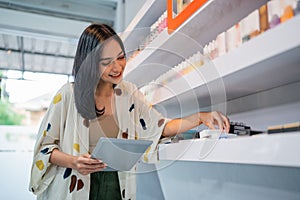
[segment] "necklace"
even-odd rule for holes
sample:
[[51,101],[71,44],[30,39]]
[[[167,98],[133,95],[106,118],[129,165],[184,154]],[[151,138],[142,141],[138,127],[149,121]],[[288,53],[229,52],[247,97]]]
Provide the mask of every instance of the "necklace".
[[99,110],[95,104],[95,109],[96,115],[97,117],[102,116],[105,112],[105,106],[101,109]]

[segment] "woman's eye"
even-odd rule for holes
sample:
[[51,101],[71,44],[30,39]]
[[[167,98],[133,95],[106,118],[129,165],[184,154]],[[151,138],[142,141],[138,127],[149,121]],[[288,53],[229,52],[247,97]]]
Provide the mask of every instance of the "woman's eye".
[[101,65],[106,66],[110,65],[111,64],[110,60],[109,62],[101,62]]
[[126,58],[125,57],[124,55],[121,56],[120,57],[119,55],[118,60],[122,60]]
[[102,61],[99,63],[103,66],[107,66],[111,64],[116,60],[123,61],[125,59],[125,55],[120,55],[120,56],[113,60],[108,60]]

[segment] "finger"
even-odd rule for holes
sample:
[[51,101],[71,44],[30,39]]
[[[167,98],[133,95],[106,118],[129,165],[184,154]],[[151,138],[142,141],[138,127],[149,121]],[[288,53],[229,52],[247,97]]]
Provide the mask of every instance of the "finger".
[[79,161],[80,163],[90,165],[95,164],[99,164],[103,163],[103,161],[98,159],[86,158],[81,158],[83,159],[79,159]]
[[102,160],[96,159],[90,159],[89,162],[91,164],[103,164],[104,162]]
[[83,154],[82,157],[87,158],[91,158],[91,155],[87,153],[85,154]]
[[217,123],[215,123],[222,132],[224,129],[222,117],[219,115],[221,114],[217,114],[214,119],[214,121]]
[[89,161],[92,165],[92,163],[97,163],[95,164],[100,163],[104,162],[99,159],[94,158],[93,159],[91,154],[90,154],[84,154],[81,156],[88,159],[88,163]]
[[222,116],[222,117],[224,121],[226,132],[228,133],[230,129],[230,122],[228,118],[229,117],[227,117],[223,115]]
[[223,122],[224,126],[224,128],[228,134],[230,128],[230,124],[229,120],[226,116],[222,115]]
[[91,170],[93,171],[94,170],[102,169],[106,167],[108,165],[104,163],[96,165],[82,165],[80,168],[80,170],[84,171]]
[[107,165],[105,165],[102,167],[96,168],[94,172],[101,171],[105,169],[106,169]]
[[91,170],[89,170],[91,173],[100,171],[104,170],[107,166],[106,164],[95,168]]
[[84,154],[80,156],[78,160],[80,163],[89,164],[93,164],[102,163],[102,162],[101,160],[92,158],[90,154]]
[[101,162],[103,163],[93,164],[87,165],[91,168],[94,168],[106,166],[108,164]]
[[84,175],[90,174],[96,172],[104,170],[107,166],[103,166],[105,167],[101,167],[92,169],[88,169],[80,170],[79,172]]
[[105,164],[100,164],[102,165],[92,166],[94,167],[87,169],[89,170],[98,171],[106,168],[108,166]]

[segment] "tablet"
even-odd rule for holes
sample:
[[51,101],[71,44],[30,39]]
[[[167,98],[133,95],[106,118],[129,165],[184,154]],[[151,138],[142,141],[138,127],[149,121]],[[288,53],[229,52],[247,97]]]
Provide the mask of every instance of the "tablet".
[[146,140],[135,140],[125,139],[109,138],[101,137],[98,141],[96,146],[92,153],[92,158],[99,159],[108,165],[103,171],[129,171],[138,161],[152,143],[152,141]]

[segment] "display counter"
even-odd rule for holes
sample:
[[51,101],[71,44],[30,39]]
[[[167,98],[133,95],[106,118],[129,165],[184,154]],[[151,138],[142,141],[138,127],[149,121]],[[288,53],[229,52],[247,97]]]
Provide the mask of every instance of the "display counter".
[[[260,200],[273,199],[289,199],[300,200],[300,156],[298,155],[300,151],[300,132],[292,132],[294,133],[274,134],[266,134],[215,140],[206,139],[184,140],[177,143],[165,144],[159,145],[159,163],[153,165],[142,163],[139,164],[139,171],[143,172],[138,175],[138,197],[143,197],[143,199],[151,199],[151,196],[159,195],[159,199],[206,199],[210,200],[215,199],[245,200],[262,199]],[[148,185],[148,187],[141,187],[140,185]]]
[[268,165],[295,167],[300,167],[300,132],[291,132],[293,133],[275,134],[264,134],[252,136],[239,136],[227,139],[206,139],[184,140],[177,143],[159,145],[159,160],[171,160],[190,161],[209,162],[232,163],[247,164]]

